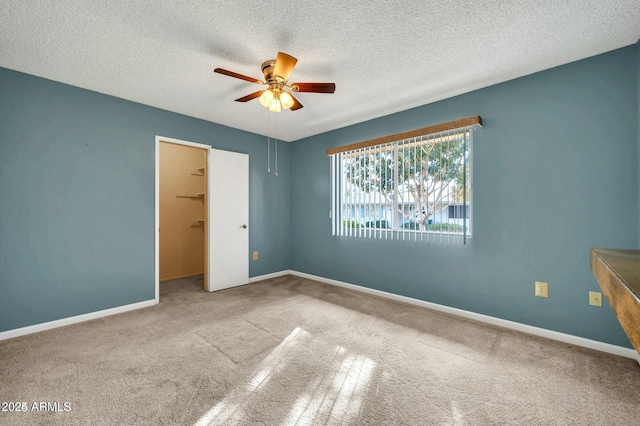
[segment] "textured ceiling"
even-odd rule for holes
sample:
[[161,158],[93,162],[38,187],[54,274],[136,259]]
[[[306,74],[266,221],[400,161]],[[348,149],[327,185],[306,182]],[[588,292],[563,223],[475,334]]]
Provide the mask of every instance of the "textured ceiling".
[[535,0],[523,1],[486,0],[466,1],[443,0],[261,1],[113,0],[0,0],[0,66],[264,135],[267,131],[267,111],[255,100],[242,105],[233,100],[260,89],[255,85],[212,72],[217,66],[261,79],[260,63],[275,58],[279,50],[299,59],[289,81],[337,83],[335,95],[304,93],[296,95],[305,108],[294,112],[284,111],[278,114],[278,137],[292,141],[477,89],[635,43],[640,37],[640,7],[638,0],[582,1]]

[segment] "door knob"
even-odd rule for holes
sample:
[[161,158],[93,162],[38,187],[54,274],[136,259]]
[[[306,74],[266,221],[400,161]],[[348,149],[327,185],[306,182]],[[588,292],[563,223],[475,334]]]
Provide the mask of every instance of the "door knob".
[[247,227],[246,223],[245,225],[244,223],[241,227],[241,228],[246,229]]

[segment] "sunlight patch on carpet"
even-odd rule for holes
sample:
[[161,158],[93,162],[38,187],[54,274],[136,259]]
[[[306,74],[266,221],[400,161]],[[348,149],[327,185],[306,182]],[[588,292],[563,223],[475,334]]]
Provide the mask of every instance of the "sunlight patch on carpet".
[[349,424],[357,419],[363,400],[367,393],[369,383],[376,365],[374,361],[362,355],[347,354],[346,348],[339,347],[336,352],[337,357],[334,367],[335,372],[333,378],[329,375],[317,380],[309,386],[310,391],[296,400],[284,424],[308,425],[318,423],[341,424]]
[[[249,410],[255,410],[264,403],[270,405],[269,401],[279,401],[290,405],[290,411],[282,413],[282,424],[310,425],[319,423],[324,424],[350,424],[358,418],[377,364],[371,358],[351,352],[343,346],[331,346],[297,326],[287,337],[262,360],[248,380],[244,384],[240,383],[235,389],[218,402],[196,422],[195,426],[229,425],[242,424]],[[283,388],[290,389],[294,386],[298,388],[300,396],[287,402],[279,400]],[[308,380],[289,381],[291,377],[299,377],[300,371],[312,365],[320,372],[305,376]],[[300,365],[300,359],[306,360]]]
[[305,339],[309,334],[297,326],[277,347],[273,349],[267,357],[262,361],[257,369],[257,373],[253,376],[245,388],[237,392],[233,392],[229,395],[225,397],[199,419],[193,426],[204,426],[237,424],[242,421],[243,416],[243,412],[251,396],[265,386],[274,372],[286,368],[289,353],[297,346],[301,339]]

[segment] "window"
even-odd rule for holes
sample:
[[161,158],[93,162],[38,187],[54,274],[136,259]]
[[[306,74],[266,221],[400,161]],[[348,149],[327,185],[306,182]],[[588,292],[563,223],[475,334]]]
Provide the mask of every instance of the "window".
[[[471,234],[471,127],[481,124],[480,117],[471,117],[477,121],[470,125],[458,126],[468,123],[467,119],[396,135],[403,138],[396,139],[392,136],[376,140],[328,150],[331,159],[331,173],[332,229],[334,235],[354,237],[409,239],[413,240],[464,243]],[[447,130],[429,133],[429,129],[448,126]]]
[[449,205],[448,217],[450,218],[454,218],[459,219],[468,217],[468,204],[466,205]]

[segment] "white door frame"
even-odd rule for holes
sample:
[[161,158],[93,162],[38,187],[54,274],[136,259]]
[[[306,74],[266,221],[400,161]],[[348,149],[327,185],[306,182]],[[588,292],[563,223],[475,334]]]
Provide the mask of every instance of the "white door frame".
[[[160,204],[159,200],[160,196],[160,143],[165,142],[186,146],[205,149],[207,153],[207,162],[211,154],[212,147],[208,145],[202,144],[166,137],[156,135],[155,138],[155,303],[159,304],[159,250]],[[207,217],[204,218],[206,223],[210,223],[210,217],[211,208],[207,205]],[[209,195],[210,188],[207,184],[207,194],[204,196],[210,205],[211,202]],[[210,253],[211,240],[207,238],[207,242],[206,253]],[[205,268],[209,270],[209,256],[207,255],[205,261]],[[207,173],[207,178],[210,173]]]

